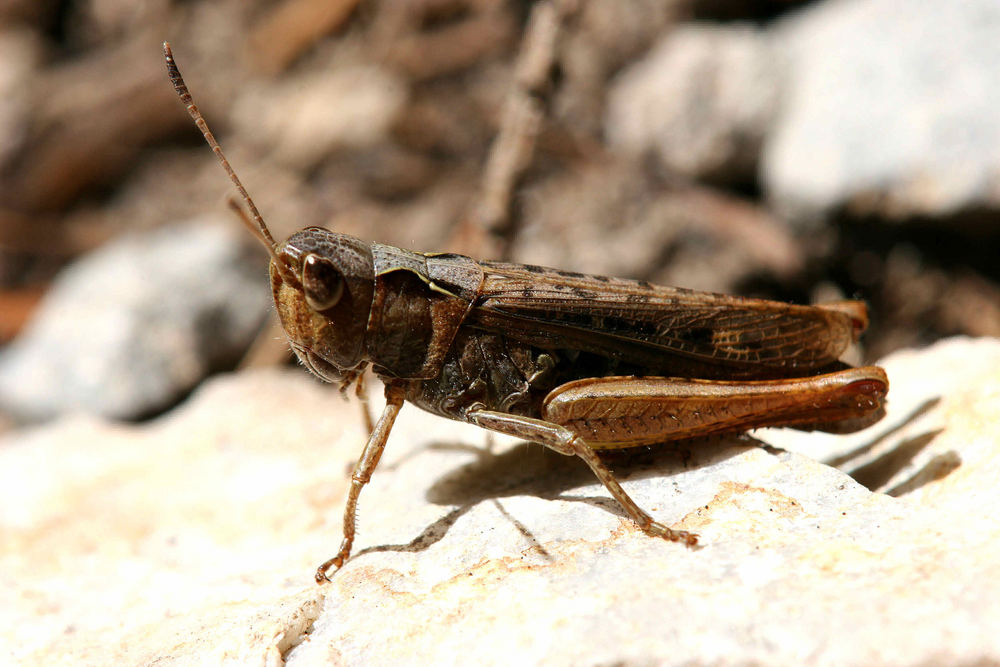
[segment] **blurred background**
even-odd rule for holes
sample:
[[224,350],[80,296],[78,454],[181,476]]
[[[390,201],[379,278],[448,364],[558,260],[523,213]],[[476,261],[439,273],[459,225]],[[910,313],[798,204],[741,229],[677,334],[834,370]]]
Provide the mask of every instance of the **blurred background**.
[[264,252],[225,204],[235,192],[171,89],[160,45],[167,38],[193,95],[277,239],[312,224],[420,251],[447,251],[804,303],[851,297],[868,300],[873,320],[861,354],[869,359],[952,335],[1000,336],[1000,3],[990,0],[944,3],[933,0],[553,0],[546,2],[494,0],[0,0],[0,421],[6,427],[80,410],[117,419],[144,419],[168,410],[211,374],[247,365],[288,362],[287,347],[273,325]]

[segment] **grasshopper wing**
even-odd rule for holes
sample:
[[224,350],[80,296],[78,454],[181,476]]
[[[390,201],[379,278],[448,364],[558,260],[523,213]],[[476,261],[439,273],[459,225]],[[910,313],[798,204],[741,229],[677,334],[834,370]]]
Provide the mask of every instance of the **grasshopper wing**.
[[501,332],[542,348],[574,349],[603,355],[667,374],[711,378],[793,377],[844,368],[837,360],[867,325],[865,306],[858,302],[842,302],[825,306],[804,306],[654,285],[646,282],[573,273],[528,265],[485,262],[486,275],[469,320],[470,325]]

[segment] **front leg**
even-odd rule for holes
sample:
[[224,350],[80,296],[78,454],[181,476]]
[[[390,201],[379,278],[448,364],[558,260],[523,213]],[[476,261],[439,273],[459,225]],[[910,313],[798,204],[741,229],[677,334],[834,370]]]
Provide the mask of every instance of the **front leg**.
[[565,455],[575,455],[584,460],[598,478],[631,518],[646,534],[693,546],[697,544],[698,536],[694,533],[670,528],[656,521],[627,494],[613,474],[601,460],[594,449],[581,437],[563,426],[537,419],[482,409],[469,409],[465,416],[468,421],[481,427],[516,437],[536,442]]
[[328,573],[331,569],[338,570],[350,555],[356,531],[357,503],[362,489],[370,480],[372,474],[379,462],[394,422],[403,404],[405,392],[401,386],[390,383],[385,386],[386,405],[379,420],[371,432],[366,445],[352,473],[351,486],[346,503],[343,518],[343,539],[337,555],[329,559],[319,566],[315,575],[317,583],[330,582]]

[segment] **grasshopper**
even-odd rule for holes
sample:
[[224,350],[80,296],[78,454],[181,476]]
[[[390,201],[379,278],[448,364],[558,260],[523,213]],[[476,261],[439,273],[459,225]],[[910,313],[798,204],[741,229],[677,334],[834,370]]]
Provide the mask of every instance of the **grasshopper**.
[[355,536],[357,499],[378,464],[398,412],[405,401],[438,415],[541,444],[561,454],[580,456],[644,534],[694,546],[698,535],[659,523],[633,501],[599,457],[599,450],[634,447],[773,426],[844,433],[861,429],[881,419],[889,383],[883,369],[873,366],[852,368],[838,359],[867,326],[867,307],[857,300],[806,306],[653,285],[648,282],[589,275],[515,263],[479,262],[459,254],[414,252],[314,227],[303,229],[281,243],[276,242],[193,101],[167,43],[163,43],[166,66],[173,86],[245,202],[252,218],[242,217],[270,254],[269,275],[276,310],[296,356],[317,377],[347,389],[369,366],[384,384],[386,404],[353,471],[343,519],[343,541],[337,554],[318,567],[315,578],[321,584],[349,558]]

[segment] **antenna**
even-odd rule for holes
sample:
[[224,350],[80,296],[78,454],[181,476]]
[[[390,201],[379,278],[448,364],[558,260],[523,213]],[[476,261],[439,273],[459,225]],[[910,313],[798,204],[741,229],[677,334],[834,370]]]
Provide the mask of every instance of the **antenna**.
[[163,48],[168,75],[180,99],[239,192],[250,211],[253,223],[250,221],[236,202],[230,200],[230,205],[239,213],[242,220],[254,235],[264,243],[272,260],[280,267],[287,267],[276,252],[277,244],[268,229],[256,206],[223,153],[219,145],[194,101],[174,60],[169,42],[164,41]]

